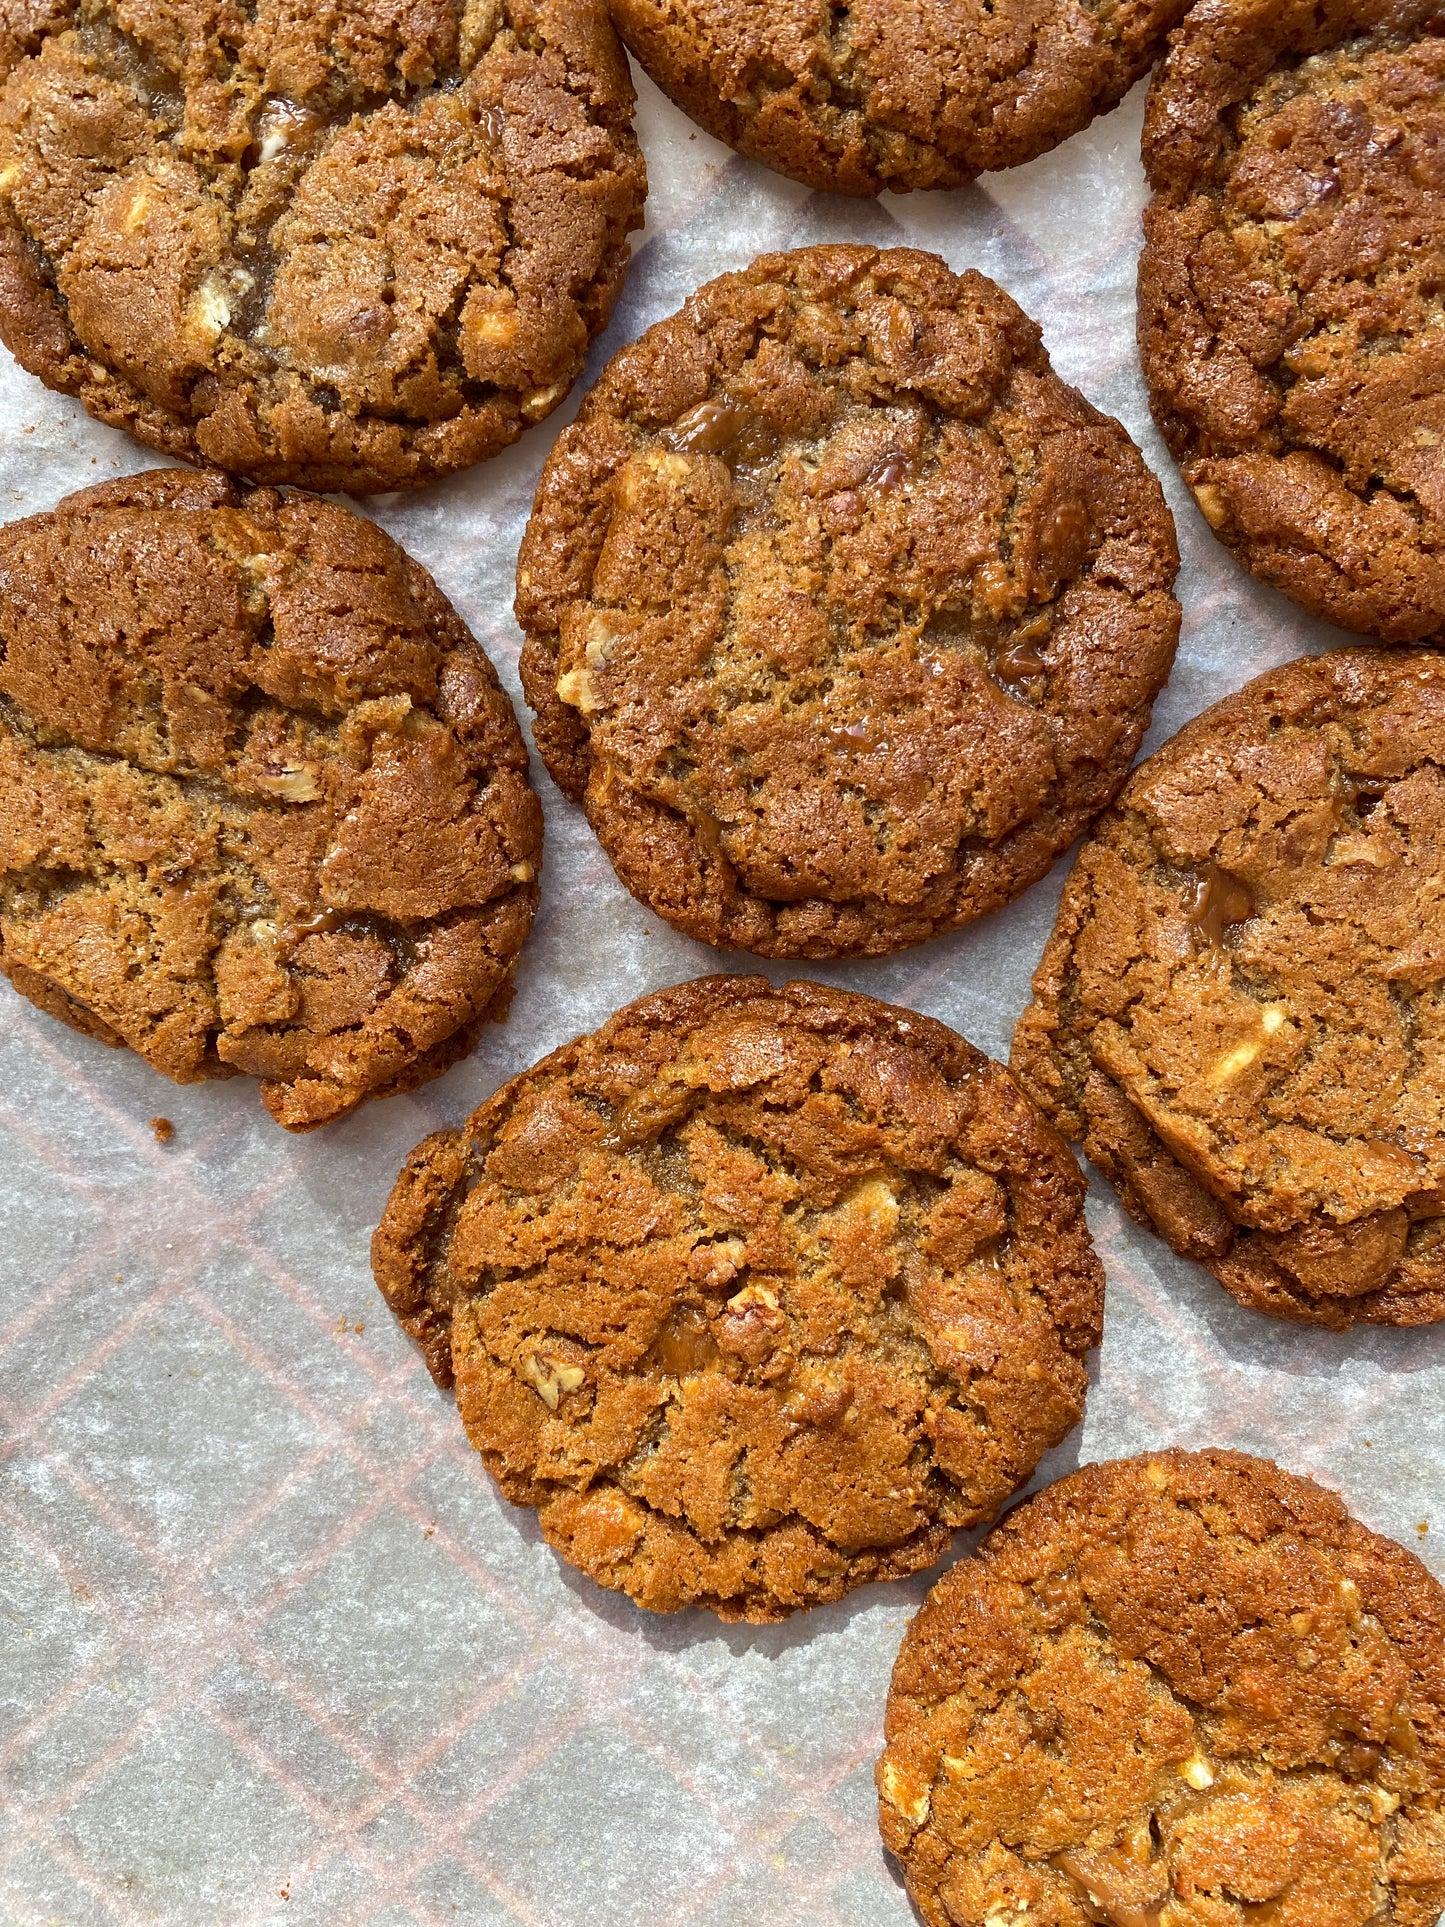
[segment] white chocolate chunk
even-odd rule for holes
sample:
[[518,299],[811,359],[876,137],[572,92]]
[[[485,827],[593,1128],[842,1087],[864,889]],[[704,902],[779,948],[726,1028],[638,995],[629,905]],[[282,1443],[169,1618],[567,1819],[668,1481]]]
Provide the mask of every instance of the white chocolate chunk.
[[884,1799],[915,1826],[920,1826],[928,1819],[931,1806],[931,1795],[927,1789],[915,1792],[910,1791],[906,1781],[892,1762],[885,1762],[881,1775],[881,1788]]

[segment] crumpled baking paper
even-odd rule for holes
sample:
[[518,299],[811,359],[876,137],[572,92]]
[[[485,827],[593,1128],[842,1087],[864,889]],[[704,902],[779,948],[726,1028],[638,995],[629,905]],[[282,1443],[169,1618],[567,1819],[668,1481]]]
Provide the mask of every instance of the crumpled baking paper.
[[[9,1922],[524,1927],[905,1927],[911,1910],[877,1840],[871,1779],[892,1656],[927,1582],[871,1588],[778,1628],[724,1628],[704,1613],[654,1619],[573,1574],[540,1543],[532,1516],[504,1505],[370,1283],[367,1240],[402,1157],[427,1130],[462,1117],[501,1081],[644,991],[719,967],[751,967],[677,936],[623,893],[585,825],[536,770],[548,813],[542,906],[510,1019],[440,1082],[297,1140],[270,1123],[246,1080],[182,1090],[0,992],[0,1921]],[[915,243],[993,275],[1041,322],[1058,371],[1128,426],[1163,479],[1180,524],[1185,634],[1150,744],[1265,667],[1342,640],[1248,580],[1206,530],[1151,427],[1133,341],[1142,92],[1049,157],[957,193],[859,203],[810,194],[717,146],[639,80],[652,195],[630,282],[591,369],[707,278],[769,249],[836,238]],[[1338,1335],[1288,1327],[1239,1309],[1207,1275],[1131,1224],[1099,1185],[1090,1216],[1109,1276],[1107,1329],[1084,1422],[1040,1472],[1169,1443],[1245,1447],[1338,1486],[1361,1518],[1445,1571],[1445,1328]],[[539,466],[577,398],[511,452],[441,486],[366,506],[436,577],[484,642],[519,704],[513,563]],[[815,968],[816,975],[936,1014],[1003,1059],[1067,867],[990,922],[887,960]],[[0,512],[18,517],[155,458],[0,359]],[[174,1142],[156,1143],[154,1115],[174,1121]]]

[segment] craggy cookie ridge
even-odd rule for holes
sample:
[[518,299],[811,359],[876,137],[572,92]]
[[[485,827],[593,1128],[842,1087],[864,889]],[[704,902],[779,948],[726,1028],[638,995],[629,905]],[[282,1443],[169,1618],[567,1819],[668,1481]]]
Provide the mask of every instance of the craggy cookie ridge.
[[698,940],[786,958],[882,954],[996,910],[1035,880],[1121,786],[1171,662],[1178,631],[1173,525],[1160,490],[1124,431],[1053,375],[1036,326],[993,283],[914,250],[834,246],[771,256],[713,282],[613,359],[546,463],[519,559],[517,613],[527,636],[521,666],[540,751],[564,793],[581,803],[624,884],[655,911]]
[[960,186],[982,172],[1031,160],[1115,105],[1147,69],[1183,8],[1183,0],[1115,0],[1100,6],[1081,0],[933,0],[925,7],[900,7],[891,0],[856,0],[846,9],[818,0],[773,9],[735,0],[612,0],[612,14],[631,51],[659,86],[701,125],[728,145],[820,191],[862,194]]
[[1241,1302],[1277,1316],[1341,1328],[1359,1321],[1409,1325],[1445,1319],[1445,1070],[1436,1041],[1445,1015],[1445,957],[1439,904],[1445,891],[1445,659],[1430,651],[1349,649],[1295,662],[1261,677],[1193,721],[1138,770],[1082,848],[1015,1036],[1012,1066],[1027,1090],[1115,1183],[1131,1213],[1209,1269]]
[[366,492],[422,484],[497,452],[561,401],[609,314],[628,262],[627,231],[640,224],[646,174],[631,128],[631,81],[600,0],[335,0],[305,8],[286,0],[173,0],[26,0],[0,26],[0,336],[28,370],[169,456],[214,464],[265,483]]
[[1206,0],[1191,10],[1151,88],[1143,151],[1154,198],[1146,213],[1139,287],[1139,337],[1155,415],[1207,519],[1247,568],[1318,616],[1389,642],[1437,641],[1445,631],[1445,353],[1440,346],[1445,245],[1445,28],[1438,7],[1424,0]]
[[1080,1416],[1087,1381],[1082,1356],[1099,1339],[1103,1279],[1084,1224],[1078,1167],[1005,1073],[940,1024],[862,996],[806,984],[720,976],[646,997],[505,1086],[461,1127],[427,1139],[404,1167],[372,1244],[377,1283],[442,1384],[454,1383],[465,1428],[506,1497],[536,1510],[548,1543],[592,1578],[659,1612],[703,1604],[723,1618],[763,1621],[932,1564],[956,1527],[987,1520]]
[[1416,1557],[1354,1522],[1334,1495],[1263,1460],[1217,1450],[1162,1453],[1084,1468],[1023,1505],[938,1583],[907,1633],[893,1675],[879,1777],[881,1829],[928,1927],[1028,1923],[1028,1927],[1251,1927],[1270,1920],[1284,1927],[1431,1927],[1445,1901],[1445,1593]]
[[86,1033],[133,1049],[178,1082],[250,1072],[278,1121],[301,1130],[437,1074],[470,1048],[483,1019],[504,1011],[517,954],[535,913],[542,822],[517,721],[486,657],[424,570],[373,524],[317,498],[248,490],[221,475],[163,470],[102,485],[0,530],[0,967],[23,995]]

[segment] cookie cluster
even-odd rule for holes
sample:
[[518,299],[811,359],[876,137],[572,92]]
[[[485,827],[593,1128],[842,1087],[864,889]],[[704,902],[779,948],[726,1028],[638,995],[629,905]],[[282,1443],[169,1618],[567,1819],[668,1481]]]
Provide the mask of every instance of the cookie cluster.
[[[812,187],[856,195],[956,185],[1035,156],[1113,104],[1151,65],[1138,339],[1157,421],[1205,520],[1257,578],[1367,641],[1294,661],[1220,700],[1134,769],[1180,630],[1174,519],[1134,441],[1051,369],[1038,326],[994,283],[911,248],[805,246],[717,278],[612,357],[545,461],[516,571],[522,681],[542,762],[636,899],[695,940],[776,960],[879,957],[956,929],[1013,901],[1083,835],[1005,1070],[941,1023],[849,990],[720,974],[652,993],[534,1065],[407,1159],[374,1235],[374,1275],[498,1485],[572,1566],[647,1608],[764,1622],[936,1564],[957,1529],[989,1525],[1080,1419],[1105,1302],[1073,1138],[1136,1217],[1253,1311],[1324,1328],[1445,1321],[1445,662],[1445,109],[1445,22],[1427,0],[875,0],[778,8],[667,0],[592,0],[27,2],[0,11],[0,336],[25,368],[187,468],[108,483],[0,530],[0,969],[41,1010],[183,1082],[248,1074],[280,1124],[304,1131],[445,1072],[505,1010],[540,893],[542,811],[518,720],[489,660],[426,572],[366,518],[305,490],[382,491],[432,482],[495,453],[559,406],[614,308],[646,189],[622,38],[663,89],[724,142]],[[1427,1927],[1445,1905],[1445,1591],[1310,1481],[1222,1449],[1090,1465],[1020,1507],[935,1587],[899,1653],[878,1776],[882,1830],[928,1927]]]

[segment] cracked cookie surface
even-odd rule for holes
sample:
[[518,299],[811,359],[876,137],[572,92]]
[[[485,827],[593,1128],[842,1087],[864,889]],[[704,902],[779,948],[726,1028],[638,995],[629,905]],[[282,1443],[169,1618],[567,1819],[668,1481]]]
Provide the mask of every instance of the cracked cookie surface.
[[937,1584],[907,1633],[893,1674],[879,1776],[881,1830],[929,1927],[1366,1927],[1431,1927],[1445,1902],[1445,1592],[1416,1557],[1353,1521],[1335,1495],[1266,1461],[1219,1450],[1166,1453],[1086,1467],[1020,1507]]
[[1161,51],[1165,34],[1184,12],[1183,0],[931,0],[927,6],[901,6],[897,0],[800,0],[782,9],[737,0],[610,0],[613,18],[630,49],[655,82],[706,130],[741,152],[819,190],[859,195],[961,185],[981,172],[1031,160],[1115,105]]
[[542,821],[517,720],[486,657],[425,571],[372,523],[318,499],[249,490],[221,475],[164,469],[100,486],[0,530],[0,967],[20,991],[47,1012],[110,1044],[126,1044],[177,1082],[249,1072],[277,1121],[301,1130],[440,1073],[470,1048],[485,1017],[504,1013],[516,957],[535,912]]
[[1077,1165],[1004,1071],[943,1025],[861,995],[805,984],[717,976],[648,996],[506,1085],[460,1128],[426,1139],[404,1167],[372,1245],[377,1283],[442,1385],[454,1383],[465,1428],[508,1499],[535,1508],[548,1543],[594,1579],[659,1612],[703,1604],[725,1619],[763,1621],[932,1564],[956,1528],[989,1519],[1082,1413],[1086,1354],[1100,1336],[1103,1275],[1086,1233]]
[[1321,617],[1388,642],[1438,640],[1445,634],[1445,355],[1441,287],[1445,272],[1445,26],[1436,6],[1413,0],[1207,0],[1190,12],[1152,86],[1143,149],[1152,191],[1139,279],[1141,348],[1155,415],[1209,523],[1251,572]]
[[26,0],[0,21],[0,335],[26,369],[166,454],[224,468],[263,483],[366,492],[422,484],[497,452],[561,401],[612,309],[646,190],[625,63],[599,0],[255,0]]
[[1139,769],[1080,851],[1014,1041],[1013,1071],[1048,1114],[1114,1182],[1133,1215],[1208,1268],[1242,1302],[1278,1316],[1339,1327],[1362,1321],[1409,1325],[1445,1319],[1445,935],[1445,660],[1433,652],[1347,649],[1273,670],[1194,720]]
[[713,282],[613,359],[545,465],[519,559],[517,613],[527,637],[521,664],[539,750],[563,792],[581,804],[622,880],[637,897],[690,936],[771,956],[816,957],[895,951],[998,908],[1035,880],[1124,782],[1178,639],[1173,525],[1161,492],[1126,433],[1053,375],[1036,326],[991,282],[917,251],[841,246],[773,255]]

